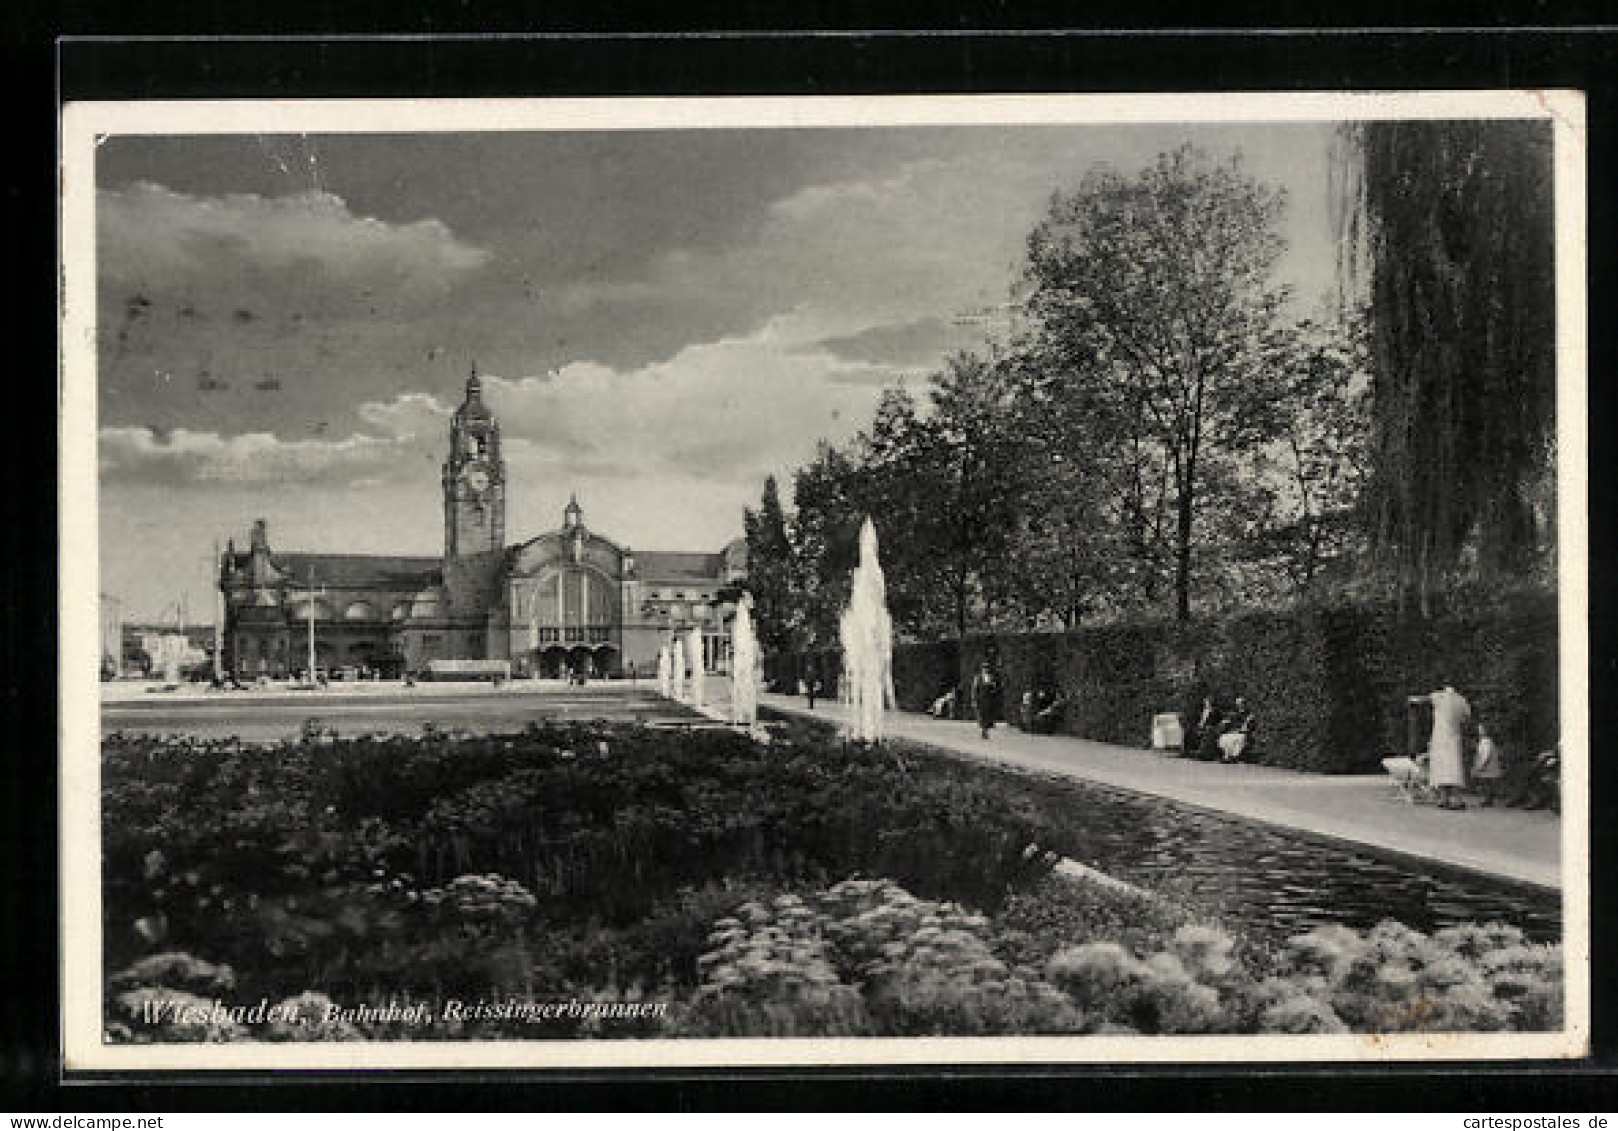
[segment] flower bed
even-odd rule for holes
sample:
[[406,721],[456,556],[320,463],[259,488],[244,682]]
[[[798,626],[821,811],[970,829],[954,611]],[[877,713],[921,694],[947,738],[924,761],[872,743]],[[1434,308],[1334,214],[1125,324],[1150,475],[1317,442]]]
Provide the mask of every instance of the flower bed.
[[[1245,1031],[1315,1015],[1321,1026],[1502,1028],[1551,1025],[1561,988],[1555,948],[1530,946],[1511,928],[1487,928],[1461,941],[1388,932],[1327,940],[1338,949],[1312,966],[1263,942],[1228,934],[1194,906],[1119,904],[1119,895],[1049,877],[1046,854],[1025,851],[1033,842],[1060,850],[1061,826],[1003,774],[886,751],[836,747],[799,728],[767,748],[725,731],[674,735],[631,726],[546,724],[512,736],[312,739],[272,746],[112,736],[103,747],[104,911],[108,1038],[113,1040],[398,1039],[828,1033],[1090,1032],[1126,1024],[1139,1031]],[[539,1017],[537,1002],[590,1006]],[[261,1003],[262,1016],[216,1006]],[[1298,985],[1299,994],[1283,996],[1270,978]],[[1118,981],[1116,1000],[1096,985]]]
[[[1206,923],[1156,924],[1155,937],[1128,945],[1104,930],[1057,940],[967,912],[957,905],[918,899],[891,881],[845,881],[806,900],[794,895],[746,903],[714,926],[690,1025],[697,1034],[748,1035],[765,1019],[767,1033],[797,1036],[1090,1033],[1190,1034],[1217,1033],[1453,1032],[1556,1028],[1562,1019],[1560,947],[1526,944],[1520,931],[1506,925],[1452,927],[1427,936],[1389,920],[1365,934],[1337,926],[1299,935],[1262,960],[1242,956],[1230,933]],[[1088,884],[1052,879],[1039,897],[1090,912],[1120,899]],[[1134,907],[1148,922],[1160,915],[1148,906]]]

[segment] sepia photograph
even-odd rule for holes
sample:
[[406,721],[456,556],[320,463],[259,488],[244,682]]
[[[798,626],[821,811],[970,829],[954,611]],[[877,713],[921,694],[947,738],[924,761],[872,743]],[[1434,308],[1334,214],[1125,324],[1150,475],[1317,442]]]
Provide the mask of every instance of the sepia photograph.
[[1324,1061],[1583,1057],[1589,1040],[1583,101],[1570,91],[1461,93],[70,103],[62,114],[61,641],[64,1046],[70,1070]]

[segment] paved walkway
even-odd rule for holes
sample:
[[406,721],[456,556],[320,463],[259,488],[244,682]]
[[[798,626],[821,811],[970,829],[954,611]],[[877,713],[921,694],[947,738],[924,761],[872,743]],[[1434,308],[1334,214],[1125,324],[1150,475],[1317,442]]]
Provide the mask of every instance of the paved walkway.
[[[890,712],[889,733],[951,753],[1028,770],[1063,775],[1150,794],[1246,818],[1453,865],[1548,888],[1560,887],[1561,820],[1550,812],[1474,807],[1461,812],[1408,804],[1397,797],[1385,775],[1321,775],[1247,764],[1229,766],[1165,756],[1154,752],[1064,736],[1031,735],[1002,724],[984,741],[974,723],[939,720],[909,712]],[[811,715],[801,698],[764,693],[760,705],[788,714],[838,721],[843,713],[836,701],[820,703]]]

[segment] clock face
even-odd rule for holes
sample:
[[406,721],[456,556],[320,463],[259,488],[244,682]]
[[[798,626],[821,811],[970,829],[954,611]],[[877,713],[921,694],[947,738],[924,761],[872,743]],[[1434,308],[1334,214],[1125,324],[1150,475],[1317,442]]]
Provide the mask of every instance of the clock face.
[[490,480],[487,472],[482,467],[473,467],[464,476],[465,481],[474,491],[483,492],[489,487]]

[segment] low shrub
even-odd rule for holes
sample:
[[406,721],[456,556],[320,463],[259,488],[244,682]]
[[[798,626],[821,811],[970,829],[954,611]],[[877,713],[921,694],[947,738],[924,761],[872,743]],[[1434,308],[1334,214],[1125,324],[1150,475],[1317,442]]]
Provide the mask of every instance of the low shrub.
[[963,690],[960,647],[955,640],[914,642],[896,647],[893,654],[892,676],[897,704],[901,709],[920,712],[925,711],[947,689]]
[[1366,1032],[1535,1030],[1560,1028],[1562,1003],[1562,957],[1559,945],[1528,945],[1517,928],[1502,924],[1446,928],[1428,936],[1390,920],[1362,935],[1342,928],[1323,928],[1293,939],[1285,972],[1320,1001],[1327,1002],[1348,1028]]
[[805,1035],[964,1035],[1079,1031],[1082,1019],[1072,1005],[1030,969],[1012,967],[991,953],[987,920],[956,905],[920,900],[890,881],[844,881],[809,900],[785,895],[768,904],[750,903],[716,923],[697,996],[696,1031],[728,1036],[786,1032]]
[[[1068,917],[1066,938],[1040,931],[1040,944],[1030,945],[1027,914],[989,919],[948,903],[920,900],[889,880],[854,880],[805,897],[785,894],[769,902],[750,901],[713,925],[693,1030],[706,1035],[936,1035],[1068,1033],[1201,1034],[1205,1033],[1462,1032],[1559,1028],[1562,978],[1560,947],[1527,945],[1517,929],[1497,924],[1448,929],[1428,936],[1390,920],[1363,934],[1338,926],[1297,936],[1279,954],[1261,958],[1220,927],[1190,922],[1166,930],[1176,916],[1165,914],[1157,930],[1122,929],[1108,913]],[[1069,906],[1090,902],[1119,907],[1115,895],[1093,884],[1063,881]]]
[[[892,874],[928,894],[953,892],[991,909],[1029,872],[1019,853],[1031,836],[1024,816],[999,804],[996,792],[968,774],[909,774],[886,749],[832,748],[810,736],[765,747],[726,732],[673,736],[640,728],[557,726],[511,735],[287,743],[271,748],[114,735],[104,746],[106,968],[113,971],[164,949],[230,956],[252,993],[292,994],[312,985],[348,989],[393,984],[437,994],[482,976],[521,983],[544,972],[515,957],[506,930],[521,918],[528,933],[590,922],[594,931],[623,932],[654,919],[685,889],[765,877],[774,883],[815,882],[860,871]],[[436,902],[485,898],[513,920],[470,951],[461,931],[434,917]],[[491,873],[503,887],[482,890]]]
[[1035,949],[1031,956],[1041,962],[1050,957],[1054,947],[1067,940],[1100,938],[1115,941],[1136,952],[1144,952],[1161,939],[1189,926],[1204,927],[1239,940],[1241,961],[1266,969],[1272,960],[1272,950],[1248,936],[1232,933],[1204,910],[1157,891],[1136,893],[1061,877],[1051,877],[1014,893],[995,920],[1004,930],[1021,932]]

